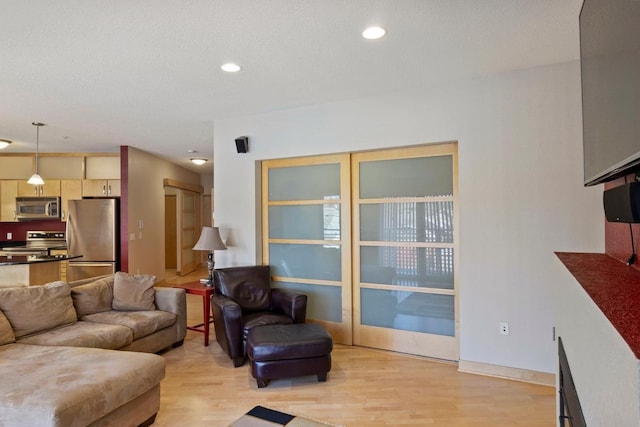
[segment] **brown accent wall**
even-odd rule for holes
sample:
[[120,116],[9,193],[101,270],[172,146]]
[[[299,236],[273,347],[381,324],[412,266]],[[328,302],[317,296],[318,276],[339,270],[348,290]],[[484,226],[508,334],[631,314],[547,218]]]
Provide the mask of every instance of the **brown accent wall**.
[[200,186],[200,175],[148,152],[129,146],[122,146],[121,151],[121,158],[122,162],[121,175],[122,184],[121,207],[123,211],[121,219],[121,234],[122,270],[134,274],[153,274],[161,281],[165,275],[164,201],[165,197],[164,179],[169,179],[197,186]]
[[[631,240],[631,236],[629,224],[607,222],[605,218],[605,253],[608,255],[626,263],[632,252]],[[632,228],[636,252],[637,254],[640,247],[640,224],[632,224],[631,227]],[[604,189],[609,189],[626,183],[623,177],[618,179],[604,184]],[[633,268],[640,269],[640,257],[639,255]],[[627,176],[627,182],[631,182],[635,179],[635,174],[631,174]]]

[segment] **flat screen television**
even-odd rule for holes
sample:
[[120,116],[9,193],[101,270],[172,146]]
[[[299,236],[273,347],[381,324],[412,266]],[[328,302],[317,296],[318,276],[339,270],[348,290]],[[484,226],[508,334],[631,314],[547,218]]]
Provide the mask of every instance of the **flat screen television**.
[[596,185],[640,170],[640,0],[585,0],[579,17],[582,89],[584,168],[584,186]]

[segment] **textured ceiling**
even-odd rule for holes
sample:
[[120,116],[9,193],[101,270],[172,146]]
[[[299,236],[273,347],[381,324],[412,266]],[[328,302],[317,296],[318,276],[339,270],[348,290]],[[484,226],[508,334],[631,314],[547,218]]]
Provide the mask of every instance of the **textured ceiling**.
[[[16,141],[6,152],[35,151],[35,129],[30,123],[37,120],[48,125],[40,131],[40,152],[94,151],[115,152],[121,144],[152,152],[200,172],[204,169],[189,166],[187,149],[192,148],[211,161],[213,154],[213,121],[220,118],[239,116],[365,96],[469,77],[578,59],[578,15],[583,0],[153,0],[129,1],[43,0],[0,0],[0,138]],[[387,37],[377,41],[366,41],[359,34],[372,23],[387,28]],[[237,74],[222,73],[220,65],[231,60],[244,68]]]

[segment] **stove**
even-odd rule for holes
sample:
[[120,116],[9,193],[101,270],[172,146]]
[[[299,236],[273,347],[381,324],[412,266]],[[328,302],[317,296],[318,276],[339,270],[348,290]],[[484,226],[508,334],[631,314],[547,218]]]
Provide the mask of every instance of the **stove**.
[[65,231],[27,231],[26,236],[26,242],[25,246],[4,247],[0,251],[0,256],[15,255],[49,255],[52,249],[66,249]]

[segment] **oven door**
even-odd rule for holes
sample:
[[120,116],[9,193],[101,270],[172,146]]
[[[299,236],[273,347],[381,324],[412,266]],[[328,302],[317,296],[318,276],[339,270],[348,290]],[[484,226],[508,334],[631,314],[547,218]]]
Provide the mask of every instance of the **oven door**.
[[66,277],[68,282],[99,276],[102,276],[115,273],[116,266],[115,262],[79,262],[69,262],[67,266]]
[[23,247],[8,247],[0,249],[0,256],[17,256],[40,255],[48,255],[48,251],[46,248],[42,249],[38,249]]

